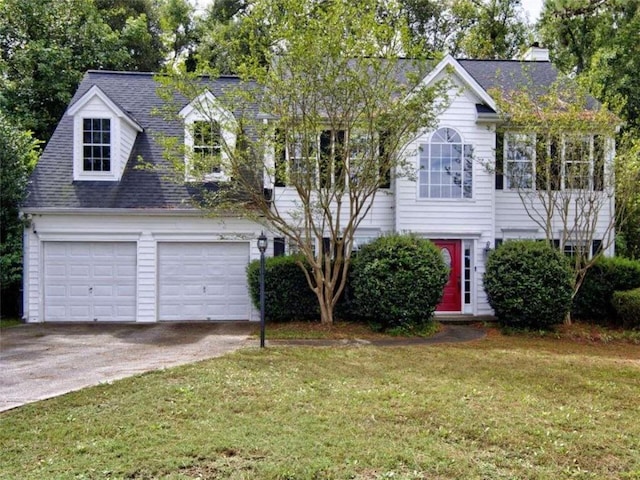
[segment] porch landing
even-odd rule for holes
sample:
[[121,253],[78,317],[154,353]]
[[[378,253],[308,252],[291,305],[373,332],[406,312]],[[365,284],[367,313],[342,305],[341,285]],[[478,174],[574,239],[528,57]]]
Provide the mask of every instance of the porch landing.
[[442,324],[464,325],[485,322],[491,322],[496,321],[496,317],[491,315],[486,315],[474,316],[470,314],[452,314],[436,313],[435,317],[434,317],[436,321]]

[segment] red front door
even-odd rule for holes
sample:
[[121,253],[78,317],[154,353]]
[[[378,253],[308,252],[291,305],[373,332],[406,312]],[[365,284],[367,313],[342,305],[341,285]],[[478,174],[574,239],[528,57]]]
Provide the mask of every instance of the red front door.
[[441,251],[446,264],[449,266],[449,278],[447,284],[445,285],[443,297],[441,303],[437,306],[436,311],[443,312],[461,312],[461,241],[457,240],[434,240],[433,242]]

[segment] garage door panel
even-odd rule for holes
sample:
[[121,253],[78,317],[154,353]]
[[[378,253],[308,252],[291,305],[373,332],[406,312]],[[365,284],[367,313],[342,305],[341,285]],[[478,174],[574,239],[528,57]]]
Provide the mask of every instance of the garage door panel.
[[132,242],[45,242],[44,248],[45,268],[45,289],[44,301],[45,321],[134,321],[136,307],[136,244]]
[[245,320],[249,318],[250,304],[245,272],[249,257],[249,246],[248,242],[170,243],[158,244],[159,286],[159,320]]

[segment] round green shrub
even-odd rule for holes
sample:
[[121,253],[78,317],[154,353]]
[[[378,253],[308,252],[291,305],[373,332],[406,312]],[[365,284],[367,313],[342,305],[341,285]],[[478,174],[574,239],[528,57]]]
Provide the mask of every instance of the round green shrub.
[[598,323],[606,323],[616,319],[616,312],[612,300],[615,291],[624,291],[640,287],[640,262],[619,257],[602,257],[588,270],[584,280],[573,302],[572,313],[574,317]]
[[572,272],[567,258],[561,253],[544,242],[528,241],[507,241],[489,255],[484,276],[484,287],[490,303],[501,324],[514,327],[543,328],[562,322],[571,305],[572,285]]
[[437,247],[428,240],[412,235],[393,234],[379,238],[363,247],[352,260],[350,287],[352,298],[352,311],[358,316],[366,318],[371,324],[383,330],[395,329],[409,331],[422,330],[429,325],[436,307],[442,298],[443,290],[448,278],[448,270]]
[[[265,258],[265,316],[266,320],[282,321],[305,320],[317,320],[319,316],[319,309],[317,297],[310,288],[304,273],[297,262],[301,262],[309,269],[308,262],[301,256],[280,256]],[[255,308],[260,309],[260,260],[254,260],[247,266],[247,273],[250,295]]]
[[614,292],[612,300],[613,305],[617,313],[619,319],[622,323],[623,327],[629,329],[640,328],[640,287],[632,290]]

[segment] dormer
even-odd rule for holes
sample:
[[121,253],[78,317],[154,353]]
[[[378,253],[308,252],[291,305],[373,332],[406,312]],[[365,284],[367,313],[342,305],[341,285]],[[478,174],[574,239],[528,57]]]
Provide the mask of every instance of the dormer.
[[185,142],[185,181],[203,181],[207,182],[228,180],[228,167],[229,153],[233,151],[236,145],[238,124],[231,112],[222,107],[214,95],[209,91],[205,91],[180,111],[179,115],[183,118],[185,130],[184,134]]
[[99,87],[94,85],[75,103],[68,109],[67,114],[73,117],[73,181],[120,181],[138,133],[143,131],[142,127],[128,114],[107,96]]

